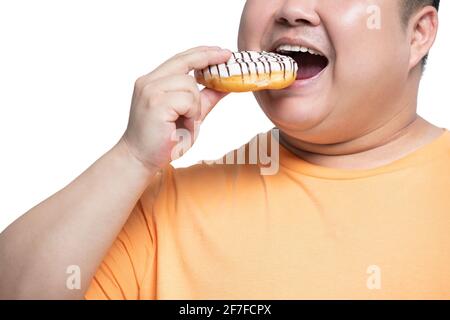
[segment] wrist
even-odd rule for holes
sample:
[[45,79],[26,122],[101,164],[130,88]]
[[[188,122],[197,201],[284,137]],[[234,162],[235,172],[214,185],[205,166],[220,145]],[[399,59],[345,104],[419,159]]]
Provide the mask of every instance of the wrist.
[[113,148],[121,159],[130,167],[134,168],[138,171],[145,176],[152,177],[158,172],[162,169],[153,165],[142,160],[135,154],[124,136],[123,136]]

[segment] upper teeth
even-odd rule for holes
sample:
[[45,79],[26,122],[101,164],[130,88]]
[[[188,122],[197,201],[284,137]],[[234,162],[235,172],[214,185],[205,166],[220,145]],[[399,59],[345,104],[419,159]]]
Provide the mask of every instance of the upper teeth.
[[289,45],[281,45],[275,50],[279,52],[281,51],[294,52],[302,52],[304,53],[309,52],[310,54],[317,55],[321,55],[322,57],[322,54],[310,48],[304,47],[305,46]]

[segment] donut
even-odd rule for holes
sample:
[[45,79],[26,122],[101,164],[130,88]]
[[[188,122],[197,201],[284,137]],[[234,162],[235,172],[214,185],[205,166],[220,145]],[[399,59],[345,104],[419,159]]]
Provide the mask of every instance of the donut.
[[195,71],[195,77],[197,82],[209,88],[222,92],[242,92],[281,89],[288,87],[295,81],[297,74],[298,66],[295,60],[290,57],[270,52],[242,51],[240,52],[233,52],[232,56],[226,63],[222,64],[209,66],[204,69]]

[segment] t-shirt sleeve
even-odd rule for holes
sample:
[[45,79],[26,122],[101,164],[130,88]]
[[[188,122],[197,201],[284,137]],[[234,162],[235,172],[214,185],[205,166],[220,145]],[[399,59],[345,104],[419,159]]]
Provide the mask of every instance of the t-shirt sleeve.
[[155,299],[156,291],[156,232],[153,205],[160,194],[171,167],[170,166],[160,172],[136,203],[127,221],[98,268],[85,295],[85,299],[92,300],[101,300],[105,299],[114,300]]

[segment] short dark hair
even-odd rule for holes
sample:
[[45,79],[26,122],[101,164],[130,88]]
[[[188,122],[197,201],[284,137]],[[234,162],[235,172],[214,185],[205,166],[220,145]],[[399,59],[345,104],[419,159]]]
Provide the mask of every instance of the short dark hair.
[[[417,10],[426,6],[432,6],[436,8],[436,10],[439,10],[440,0],[400,0],[403,2],[402,5],[402,17],[404,25],[407,26],[408,22],[411,17]],[[427,61],[428,55],[427,55],[423,58],[422,62],[422,66],[425,67]]]

